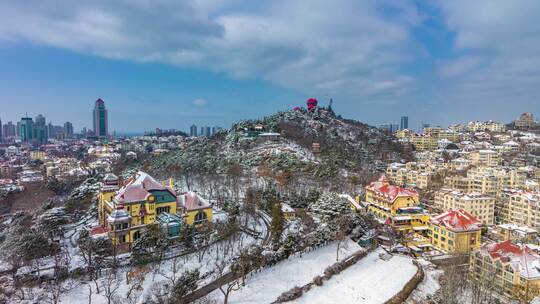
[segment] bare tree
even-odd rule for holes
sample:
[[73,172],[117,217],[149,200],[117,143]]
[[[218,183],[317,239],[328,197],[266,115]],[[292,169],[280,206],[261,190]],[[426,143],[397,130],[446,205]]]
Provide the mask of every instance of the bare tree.
[[[229,297],[232,292],[235,291],[239,290],[241,286],[240,282],[240,278],[238,278],[235,274],[231,274],[234,278],[227,283],[223,285],[220,286],[219,289],[223,295],[224,299],[223,304],[228,304]],[[226,275],[226,271],[227,265],[224,261],[220,261],[216,260],[215,263],[215,275],[216,275],[218,279],[223,277]]]
[[347,242],[348,236],[352,222],[351,216],[347,215],[343,215],[338,218],[337,223],[337,228],[336,235],[335,237],[337,242],[336,251],[336,261],[339,261],[339,252],[342,247],[347,246]]
[[120,288],[120,283],[119,278],[118,278],[116,269],[112,268],[111,268],[106,271],[104,278],[102,280],[102,288],[103,286],[104,296],[105,296],[107,300],[107,304],[109,304],[113,303],[113,299],[116,297],[118,289]]

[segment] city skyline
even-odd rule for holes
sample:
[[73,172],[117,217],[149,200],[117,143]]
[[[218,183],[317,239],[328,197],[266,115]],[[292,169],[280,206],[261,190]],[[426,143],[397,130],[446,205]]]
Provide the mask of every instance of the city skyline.
[[[213,3],[163,1],[152,10],[142,4],[128,6],[115,2],[97,2],[83,6],[73,3],[62,5],[58,13],[40,4],[28,10],[27,4],[8,1],[0,6],[0,16],[4,21],[0,29],[0,89],[3,93],[1,117],[6,121],[18,119],[23,112],[43,113],[53,121],[62,121],[69,117],[77,128],[92,128],[86,105],[101,96],[105,100],[111,113],[109,129],[121,132],[140,132],[158,127],[188,130],[192,121],[227,126],[240,119],[260,117],[301,105],[310,97],[316,97],[324,105],[333,97],[335,113],[374,125],[391,122],[398,123],[401,116],[408,116],[411,129],[423,121],[436,125],[446,125],[451,122],[492,119],[507,123],[524,112],[540,112],[540,71],[537,54],[540,48],[537,19],[540,15],[540,2],[523,0],[517,6],[504,1],[459,1],[430,3],[407,1],[397,3],[366,1],[310,2],[314,10],[325,14],[309,14],[303,9],[308,3],[257,3],[220,1]],[[155,20],[154,14],[160,15],[160,22],[147,26],[140,20]]]

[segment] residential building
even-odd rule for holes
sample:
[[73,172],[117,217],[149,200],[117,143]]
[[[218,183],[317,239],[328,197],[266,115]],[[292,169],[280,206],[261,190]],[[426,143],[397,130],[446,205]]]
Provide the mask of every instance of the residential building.
[[525,245],[517,245],[508,240],[501,242],[484,244],[470,255],[470,279],[474,282],[480,283],[492,289],[503,303],[508,303],[512,300],[518,300],[526,303],[533,298],[540,294],[540,256],[531,249]]
[[197,135],[197,127],[194,123],[192,126],[191,124],[190,131],[190,136],[193,137],[197,137],[198,133]]
[[464,193],[460,191],[444,188],[435,193],[435,199],[434,203],[437,208],[443,210],[447,210],[453,208],[457,208],[462,209],[469,213],[486,225],[494,225],[495,198],[479,193]]
[[521,226],[514,224],[502,224],[495,226],[495,231],[494,236],[498,239],[504,241],[510,240],[510,241],[518,243],[530,243],[535,244],[539,241],[537,240],[538,234],[537,230],[525,226]]
[[460,209],[449,209],[449,210],[431,218],[429,228],[430,226],[429,234],[432,245],[442,251],[454,254],[467,254],[471,251],[480,247],[481,235],[481,223],[473,216],[464,210]]
[[108,138],[109,133],[108,132],[108,110],[106,109],[104,101],[100,98],[95,101],[95,106],[93,112],[93,127],[94,135],[99,139],[103,139]]
[[120,187],[118,177],[110,174],[105,177],[101,188],[99,202],[99,223],[107,232],[114,244],[125,250],[130,250],[132,243],[140,237],[143,228],[149,225],[158,224],[157,216],[163,213],[177,214],[177,197],[175,192],[171,186],[164,186],[147,174],[141,171],[134,175],[124,186]]
[[479,166],[497,166],[499,165],[501,160],[500,156],[496,151],[490,150],[478,150],[472,152],[468,154],[468,156],[472,163],[472,165]]
[[376,217],[392,226],[394,229],[406,232],[417,230],[427,230],[429,215],[419,205],[419,200],[418,193],[412,189],[408,189],[393,185],[390,185],[388,180],[384,174],[378,180],[369,184],[366,188],[366,193],[364,205],[367,206],[368,211],[375,215]]
[[537,229],[540,228],[540,192],[533,192],[522,190],[506,190],[500,201],[505,203],[506,207],[503,207],[501,222],[525,226]]

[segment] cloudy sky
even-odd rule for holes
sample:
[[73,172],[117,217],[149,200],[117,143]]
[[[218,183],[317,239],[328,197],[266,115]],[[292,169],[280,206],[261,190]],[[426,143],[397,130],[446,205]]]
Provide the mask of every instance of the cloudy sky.
[[500,0],[405,1],[317,0],[258,1],[248,0],[155,0],[33,1],[5,0],[0,2],[0,115],[3,121],[19,119],[26,111],[31,117],[41,113],[54,123],[73,122],[76,130],[91,125],[91,110],[95,99],[103,97],[109,110],[110,128],[122,132],[145,131],[156,127],[186,129],[193,123],[227,126],[238,119],[254,118],[303,104],[308,97],[316,97],[324,105],[333,97],[335,110],[344,116],[373,124],[398,123],[400,115],[409,115],[412,129],[421,122],[444,125],[454,122],[492,119],[507,122],[526,110],[540,116],[540,1]]

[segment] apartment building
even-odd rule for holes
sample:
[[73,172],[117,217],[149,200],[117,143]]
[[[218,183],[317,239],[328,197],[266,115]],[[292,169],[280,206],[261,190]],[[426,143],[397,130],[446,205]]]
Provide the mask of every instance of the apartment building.
[[457,209],[457,208],[462,209],[474,216],[484,224],[489,225],[493,225],[494,221],[495,199],[487,195],[479,193],[467,193],[447,188],[443,188],[435,193],[435,198],[434,203],[435,207],[441,210],[447,210],[452,208]]
[[481,222],[473,216],[467,212],[461,209],[452,209],[431,218],[428,233],[432,245],[438,249],[453,254],[465,254],[480,247]]
[[467,156],[471,160],[471,164],[477,166],[497,166],[499,165],[501,161],[501,157],[500,156],[496,151],[492,150],[485,149],[483,150],[479,150],[470,152]]
[[522,190],[511,189],[512,190],[505,190],[501,196],[500,210],[501,209],[500,215],[502,223],[508,223],[525,226],[537,229],[540,228],[540,192],[533,192]]
[[473,252],[470,256],[470,278],[473,282],[477,282],[486,288],[492,288],[502,303],[510,303],[511,300],[518,300],[522,303],[526,303],[536,296],[540,295],[540,256],[525,245],[517,245],[508,240],[502,242],[485,244]]

